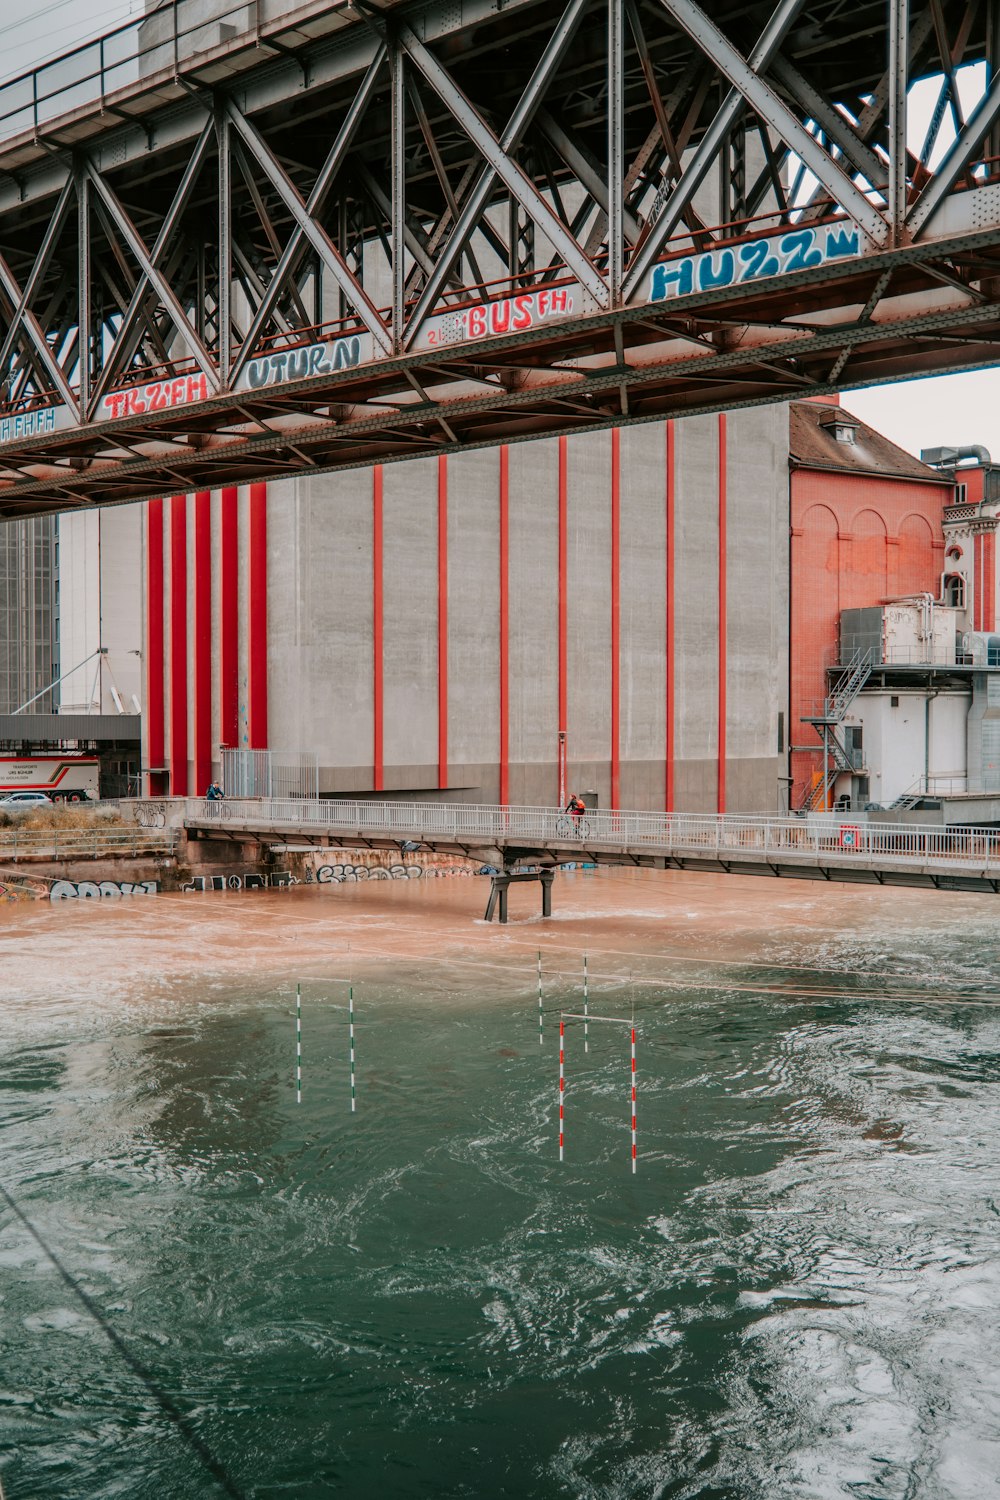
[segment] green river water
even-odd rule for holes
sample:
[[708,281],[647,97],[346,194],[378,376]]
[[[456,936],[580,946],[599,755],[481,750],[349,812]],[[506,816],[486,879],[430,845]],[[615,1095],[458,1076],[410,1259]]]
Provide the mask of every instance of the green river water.
[[[1000,1056],[996,898],[825,891],[722,877],[687,884],[596,877],[557,881],[555,922],[483,928],[484,881],[210,897],[0,911],[0,1471],[5,1500],[198,1500],[213,1497],[639,1497],[715,1500],[987,1500],[1000,1494]],[[558,1013],[580,1008],[579,958],[589,948],[592,1013],[637,1020],[638,1172],[629,1171],[628,1029],[569,1026],[566,1045],[566,1162],[557,1162]],[[358,1109],[349,1111],[347,977],[356,995]],[[303,983],[303,1100],[294,1096],[295,977]],[[533,955],[545,952],[545,1037],[539,1046]],[[745,926],[732,928],[746,890]]]

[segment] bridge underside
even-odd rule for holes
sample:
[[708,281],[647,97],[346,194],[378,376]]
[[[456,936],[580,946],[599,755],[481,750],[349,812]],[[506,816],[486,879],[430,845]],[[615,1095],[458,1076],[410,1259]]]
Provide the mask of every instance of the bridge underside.
[[492,845],[448,836],[426,836],[403,847],[398,839],[323,830],[291,845],[283,841],[294,831],[301,834],[300,825],[288,825],[286,830],[221,829],[214,820],[187,820],[188,837],[223,842],[252,840],[280,852],[319,849],[400,851],[401,847],[471,858],[501,870],[517,871],[529,867],[548,870],[585,865],[741,875],[870,885],[1000,893],[1000,870],[941,868],[940,862],[912,859],[892,864],[855,853],[793,856],[786,853],[763,858],[757,853],[694,851],[657,854],[647,848],[611,847],[565,839],[530,846],[520,839],[497,839]]
[[[0,516],[22,515],[327,470],[792,397],[997,362],[1000,341],[1000,23],[992,0],[801,0],[702,7],[689,0],[430,0],[426,5],[259,0],[250,32],[246,5],[220,0],[206,8],[219,24],[185,29],[183,9],[170,2],[93,51],[0,89]],[[925,78],[931,100],[918,132],[908,120],[911,84]]]

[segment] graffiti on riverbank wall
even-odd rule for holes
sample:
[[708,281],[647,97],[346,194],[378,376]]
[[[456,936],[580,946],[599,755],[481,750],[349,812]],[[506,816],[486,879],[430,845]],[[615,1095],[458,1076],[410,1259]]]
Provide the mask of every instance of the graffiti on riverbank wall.
[[475,874],[494,874],[492,865],[477,865],[467,858],[466,861],[449,861],[445,864],[350,864],[320,864],[316,871],[306,870],[306,885],[344,885],[359,880],[429,880],[435,877]]
[[46,881],[28,876],[5,874],[0,877],[0,900],[11,902],[23,900],[48,899],[50,887]]
[[[339,861],[306,868],[301,883],[325,885],[383,880],[410,880],[435,877],[463,877],[492,872],[491,868],[478,866],[469,861],[460,863],[452,860],[446,864],[395,863],[387,864],[378,862],[378,854],[371,856],[358,855],[357,861]],[[195,876],[180,888],[187,892],[228,891],[234,892],[293,886],[300,883],[300,879],[286,871],[265,872],[245,871],[237,873]]]
[[48,893],[51,901],[70,899],[103,899],[139,895],[155,895],[159,889],[157,881],[130,882],[126,881],[87,881],[75,882],[67,880],[57,880],[52,883]]
[[255,890],[270,887],[288,887],[300,882],[286,871],[268,872],[247,871],[241,874],[235,873],[224,875],[196,876],[189,882],[181,886],[182,891],[190,892]]

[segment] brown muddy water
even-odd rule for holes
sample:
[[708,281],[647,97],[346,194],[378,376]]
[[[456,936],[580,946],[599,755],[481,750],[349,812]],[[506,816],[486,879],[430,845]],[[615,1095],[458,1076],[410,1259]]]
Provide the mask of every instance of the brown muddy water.
[[[428,880],[0,908],[0,1483],[7,1500],[199,1500],[203,1497],[688,1497],[700,1500],[989,1500],[1000,1495],[1000,1058],[998,898],[678,874],[578,872],[557,878],[552,921],[537,918],[538,891],[514,888],[508,929],[484,925],[485,879]],[[559,1014],[581,1010],[586,953],[592,1026],[566,1025],[565,1163],[557,1152]],[[595,1020],[636,1018],[638,1172],[629,1171],[628,1029]],[[354,986],[358,1110],[350,1112],[348,988]],[[301,987],[303,1103],[295,1097],[296,983]],[[539,1045],[537,955],[542,953],[544,1041]]]

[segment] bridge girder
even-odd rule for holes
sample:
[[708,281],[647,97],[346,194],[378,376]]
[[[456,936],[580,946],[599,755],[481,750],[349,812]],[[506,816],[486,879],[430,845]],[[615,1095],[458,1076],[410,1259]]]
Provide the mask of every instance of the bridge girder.
[[[254,37],[183,36],[184,5],[173,0],[101,44],[101,67],[71,87],[76,55],[64,61],[51,99],[37,74],[0,95],[0,511],[9,516],[119,501],[762,402],[995,362],[1000,340],[1000,83],[996,7],[987,0],[798,0],[706,6],[687,0],[433,0],[426,5],[308,0],[293,9],[259,0]],[[919,149],[907,149],[908,88],[918,77],[934,78],[937,97]],[[975,107],[966,113],[957,70],[979,59],[986,64]],[[126,54],[134,31],[136,60],[127,84],[104,60]],[[247,7],[218,0],[219,23]]]

